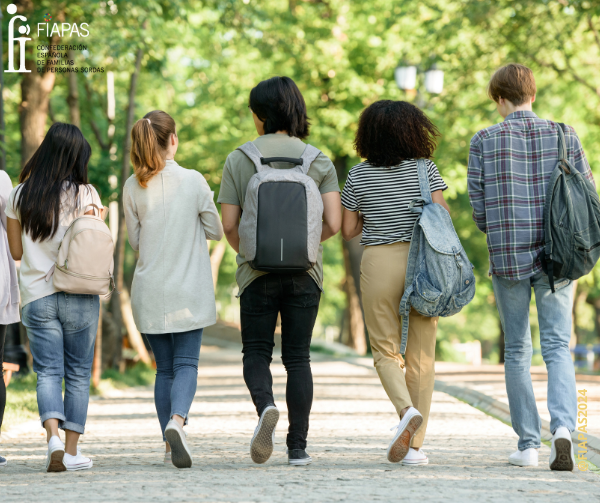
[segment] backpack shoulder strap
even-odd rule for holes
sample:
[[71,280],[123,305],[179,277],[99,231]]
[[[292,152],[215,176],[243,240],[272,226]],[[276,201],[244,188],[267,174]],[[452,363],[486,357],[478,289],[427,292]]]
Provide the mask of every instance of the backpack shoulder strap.
[[564,123],[558,123],[559,125],[558,131],[559,137],[558,150],[559,148],[559,160],[568,160],[568,154],[566,146],[566,139],[565,137],[566,127]]
[[269,167],[264,165],[261,162],[262,155],[258,149],[252,141],[249,141],[237,148],[239,150],[243,152],[253,163],[255,167],[257,172],[261,172]]
[[311,165],[314,161],[321,153],[321,151],[315,147],[309,144],[307,144],[301,157],[303,164],[299,168],[303,174],[307,174],[309,170]]
[[422,198],[425,204],[431,204],[432,200],[429,182],[427,170],[426,159],[417,159],[417,168],[419,180],[420,189]]

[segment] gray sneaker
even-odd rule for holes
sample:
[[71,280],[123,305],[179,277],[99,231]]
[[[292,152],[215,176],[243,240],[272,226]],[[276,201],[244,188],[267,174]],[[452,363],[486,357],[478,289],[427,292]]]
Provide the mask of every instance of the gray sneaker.
[[293,449],[288,451],[288,464],[295,466],[302,466],[310,464],[312,462],[312,458],[308,455],[304,449]]
[[265,463],[270,457],[273,451],[275,433],[275,429],[280,415],[278,409],[273,405],[265,408],[261,416],[251,441],[250,450],[251,457],[254,462],[258,464]]
[[185,432],[178,423],[171,419],[165,429],[165,436],[171,448],[171,456],[173,465],[178,468],[191,468],[192,464],[192,459],[191,452],[187,444]]

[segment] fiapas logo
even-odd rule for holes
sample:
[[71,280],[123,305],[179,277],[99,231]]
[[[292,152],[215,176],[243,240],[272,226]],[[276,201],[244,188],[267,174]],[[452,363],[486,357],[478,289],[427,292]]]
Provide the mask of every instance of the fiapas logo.
[[[22,15],[16,15],[17,7],[15,4],[9,4],[6,10],[12,17],[9,22],[8,31],[8,68],[5,72],[12,73],[29,73],[32,71],[26,69],[25,62],[25,58],[26,42],[32,40],[26,36],[15,37],[15,22],[18,20],[27,23],[27,18]],[[52,15],[47,11],[44,16],[44,23],[38,23],[37,31],[39,36],[45,34],[48,38],[57,35],[62,38],[83,37],[89,36],[88,23],[52,23]],[[38,46],[38,51],[40,48],[50,51],[51,49],[58,50],[65,48],[77,48],[77,45],[46,45]],[[14,64],[15,42],[18,41],[20,62],[18,71],[15,69]],[[23,24],[17,28],[20,35],[29,35],[31,30],[29,24]],[[43,53],[48,57],[51,53]]]
[[[32,70],[26,70],[25,65],[25,42],[31,40],[31,38],[25,37],[16,37],[15,39],[14,26],[16,20],[27,21],[27,17],[20,15],[13,15],[17,13],[17,8],[15,4],[9,4],[7,7],[7,13],[14,16],[9,20],[8,33],[8,70],[5,72],[14,73],[28,73]],[[15,70],[14,65],[14,50],[15,40],[19,41],[20,51],[20,65],[19,70]],[[21,35],[29,35],[30,31],[29,25],[23,23],[18,30]]]

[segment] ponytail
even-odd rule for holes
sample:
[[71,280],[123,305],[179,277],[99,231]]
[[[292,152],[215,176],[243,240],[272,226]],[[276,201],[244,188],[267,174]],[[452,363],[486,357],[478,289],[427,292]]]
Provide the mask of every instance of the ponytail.
[[134,125],[131,132],[132,145],[131,147],[130,158],[134,168],[134,173],[139,183],[142,187],[146,188],[149,180],[164,168],[166,155],[172,134],[176,134],[176,127],[175,122],[169,115],[162,111],[152,111],[145,115],[143,119],[138,120]]

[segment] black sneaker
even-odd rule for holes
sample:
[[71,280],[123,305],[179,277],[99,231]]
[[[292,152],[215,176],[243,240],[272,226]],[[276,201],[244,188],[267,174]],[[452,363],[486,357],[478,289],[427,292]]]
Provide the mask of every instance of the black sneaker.
[[3,468],[7,466],[7,461],[5,457],[0,456],[0,468]]
[[293,449],[288,451],[288,464],[296,466],[302,466],[310,464],[312,462],[312,458],[308,455],[304,449]]

